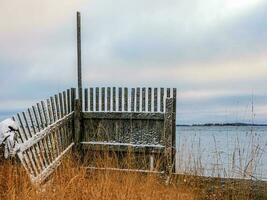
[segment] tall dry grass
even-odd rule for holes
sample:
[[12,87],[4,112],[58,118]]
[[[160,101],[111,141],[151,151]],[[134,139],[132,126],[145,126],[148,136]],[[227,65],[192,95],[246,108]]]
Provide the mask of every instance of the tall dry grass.
[[188,200],[195,199],[195,196],[191,189],[184,186],[178,186],[174,184],[166,185],[163,178],[154,174],[149,174],[131,173],[111,171],[89,171],[81,167],[74,158],[69,156],[45,184],[37,187],[31,184],[22,166],[18,165],[13,165],[9,162],[5,163],[0,166],[0,198],[3,199],[33,200],[40,199],[58,200],[63,199],[93,199],[130,199],[128,200],[135,199],[149,199],[153,200],[158,199],[182,199]]
[[[235,181],[210,178],[205,178],[197,176],[179,175],[173,175],[169,184],[166,184],[166,176],[157,174],[134,173],[113,171],[97,170],[88,170],[82,167],[77,160],[72,156],[65,158],[62,164],[50,178],[41,186],[33,186],[30,182],[22,166],[11,164],[11,162],[2,163],[0,167],[0,199],[16,199],[20,200],[53,199],[59,200],[64,199],[94,199],[119,199],[136,200],[149,199],[153,200],[162,199],[180,199],[184,200],[199,199],[238,199],[236,200],[251,199],[267,199],[267,188],[265,184],[247,181]],[[110,163],[110,159],[117,159],[108,157],[97,161],[101,167],[106,162]]]

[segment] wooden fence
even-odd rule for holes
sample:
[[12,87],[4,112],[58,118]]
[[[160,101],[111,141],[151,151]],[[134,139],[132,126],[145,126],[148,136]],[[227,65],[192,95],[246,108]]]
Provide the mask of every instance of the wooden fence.
[[73,146],[73,131],[74,101],[76,97],[76,88],[68,89],[68,90],[51,97],[45,101],[38,103],[30,108],[25,112],[19,113],[15,116],[13,118],[20,126],[18,137],[17,139],[18,143],[18,152],[17,154],[21,162],[25,168],[31,179],[35,183],[41,182],[60,164],[60,160],[65,153]]
[[[84,99],[82,119],[82,133],[80,140],[83,148],[90,151],[103,152],[111,151],[112,152],[131,152],[136,154],[142,154],[142,157],[148,158],[147,164],[138,167],[151,170],[155,169],[155,163],[160,160],[163,161],[161,169],[166,170],[166,167],[174,169],[175,141],[176,89],[164,88],[144,88],[110,87],[92,88],[93,87],[84,89]],[[91,153],[90,156],[95,157]]]

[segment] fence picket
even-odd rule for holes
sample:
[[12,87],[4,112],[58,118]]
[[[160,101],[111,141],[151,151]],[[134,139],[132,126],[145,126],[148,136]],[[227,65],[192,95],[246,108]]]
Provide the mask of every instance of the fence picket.
[[124,90],[124,111],[128,111],[128,88],[125,87]]
[[105,111],[105,89],[103,86],[101,89],[101,111]]

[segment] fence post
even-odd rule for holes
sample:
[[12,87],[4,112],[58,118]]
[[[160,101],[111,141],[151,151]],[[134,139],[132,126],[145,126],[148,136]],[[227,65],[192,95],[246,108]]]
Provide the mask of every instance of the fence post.
[[78,97],[80,101],[80,106],[84,105],[82,103],[82,72],[81,53],[81,19],[80,12],[77,12],[77,65],[78,81]]
[[79,150],[80,146],[81,139],[81,135],[82,129],[81,130],[82,124],[81,125],[82,116],[81,107],[79,99],[75,99],[74,104],[74,140],[76,149]]
[[166,172],[167,174],[171,174],[175,170],[174,168],[174,164],[175,160],[173,156],[174,152],[173,151],[173,133],[174,130],[173,125],[174,124],[173,122],[175,113],[174,110],[174,98],[166,98],[166,102],[164,122],[164,129],[165,147],[165,152],[166,168],[165,166]]

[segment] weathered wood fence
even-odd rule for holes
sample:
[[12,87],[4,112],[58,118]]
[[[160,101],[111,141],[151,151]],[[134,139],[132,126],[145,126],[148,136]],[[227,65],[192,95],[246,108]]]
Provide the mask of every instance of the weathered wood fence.
[[[17,114],[13,118],[20,126],[18,137],[17,154],[25,169],[34,183],[40,183],[48,177],[60,163],[61,159],[68,150],[75,146],[77,151],[83,155],[83,160],[90,160],[91,157],[95,157],[98,153],[111,152],[126,155],[129,151],[136,156],[142,155],[148,159],[147,164],[143,164],[135,168],[139,169],[154,170],[157,160],[161,160],[161,165],[160,169],[164,171],[173,171],[175,160],[175,141],[176,89],[152,88],[103,87],[85,88],[82,102],[76,98],[76,88],[69,89],[40,102],[23,112]],[[94,167],[93,163],[90,162],[85,165]]]
[[45,101],[38,103],[30,108],[28,108],[26,112],[19,113],[12,118],[20,125],[19,133],[17,140],[18,156],[25,169],[34,183],[38,183],[41,182],[52,173],[55,168],[60,164],[60,160],[65,153],[73,146],[73,137],[74,127],[73,123],[74,115],[74,103],[76,96],[76,90],[73,88],[51,97]]
[[[175,140],[176,91],[176,89],[164,88],[147,88],[107,87],[88,88],[84,89],[84,99],[82,119],[82,132],[80,138],[82,148],[90,151],[101,152],[112,151],[110,152],[126,153],[131,152],[136,156],[141,155],[144,159],[148,158],[147,165],[138,166],[138,168],[154,170],[156,163],[162,162],[161,169],[167,170],[174,170]],[[93,157],[95,155],[89,154]]]

